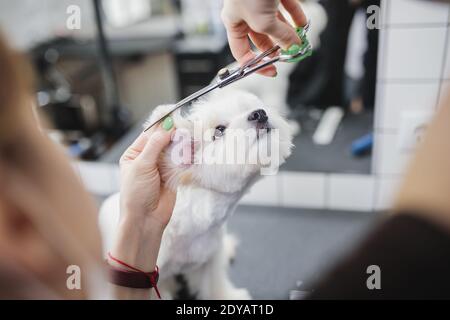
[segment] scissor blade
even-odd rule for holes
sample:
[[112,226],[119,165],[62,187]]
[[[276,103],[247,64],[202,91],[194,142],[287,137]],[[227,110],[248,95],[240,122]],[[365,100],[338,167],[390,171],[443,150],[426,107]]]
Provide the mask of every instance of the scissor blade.
[[163,116],[156,121],[154,122],[145,129],[144,132],[148,131],[151,128],[156,124],[178,109],[185,105],[202,96],[219,87],[219,83],[211,83],[211,84],[204,88],[194,93],[175,104],[171,110]]

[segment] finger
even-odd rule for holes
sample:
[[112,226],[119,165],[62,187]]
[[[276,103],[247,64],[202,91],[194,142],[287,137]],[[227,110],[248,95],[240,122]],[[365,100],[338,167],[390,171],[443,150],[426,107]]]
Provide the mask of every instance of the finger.
[[265,26],[263,31],[267,34],[272,37],[272,39],[284,49],[288,49],[290,47],[294,44],[301,44],[301,41],[298,36],[293,27],[288,23],[283,21],[276,17],[267,22],[266,26]]
[[[265,51],[271,49],[274,45],[274,44],[270,38],[266,35],[251,31],[249,34],[250,38],[256,47],[261,51]],[[258,71],[257,73],[263,75],[271,77],[273,77],[277,75],[277,70],[275,66],[274,65],[270,65]]]
[[229,44],[233,57],[241,64],[249,60],[253,54],[250,44],[248,40],[248,34],[250,30],[247,24],[243,21],[238,23],[230,22],[225,22],[227,20],[224,20]]
[[278,10],[277,15],[278,19],[279,19],[284,22],[287,23],[289,23],[285,17],[280,10]]
[[148,140],[149,136],[149,134],[142,132],[136,139],[126,150],[121,157],[120,162],[123,163],[129,161],[133,161],[142,151]]
[[[230,48],[234,58],[242,65],[255,57],[255,53],[252,50],[248,38],[248,34],[252,32],[244,22],[236,25],[231,23],[227,29],[227,35]],[[259,71],[258,73],[267,76],[273,77],[277,74],[275,66],[272,65]]]
[[273,41],[266,35],[252,31],[250,31],[249,35],[251,40],[257,48],[261,51],[265,51],[272,48],[274,45]]
[[256,73],[264,76],[271,77],[276,77],[278,73],[276,68],[274,65],[270,65],[268,66],[263,68],[257,71]]
[[[276,67],[274,65],[270,65],[258,71],[257,73],[267,76],[273,77],[277,75]],[[244,64],[255,57],[257,55],[252,51],[251,51],[242,58],[242,62],[240,62],[240,66]]]
[[[249,42],[248,35],[253,32],[244,21],[238,22],[240,23],[229,22],[225,19],[223,19],[226,27],[227,32],[227,36],[230,48],[233,56],[239,63],[241,65],[254,58],[255,56],[254,52],[253,52]],[[273,77],[277,75],[276,67],[272,65],[258,71],[258,73],[267,76]],[[254,44],[258,47],[258,45]]]
[[298,0],[281,0],[281,3],[286,10],[290,15],[296,26],[297,27],[305,27],[308,22],[307,18]]
[[144,147],[142,151],[137,158],[138,161],[142,159],[148,166],[153,166],[157,164],[160,155],[164,148],[170,144],[173,128],[169,131],[164,130],[160,125],[153,132],[149,134],[148,140]]

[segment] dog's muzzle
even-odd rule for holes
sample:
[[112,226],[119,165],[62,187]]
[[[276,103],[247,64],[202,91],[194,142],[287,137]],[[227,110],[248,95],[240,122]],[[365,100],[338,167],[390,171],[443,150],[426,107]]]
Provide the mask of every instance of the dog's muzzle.
[[257,132],[257,138],[259,138],[260,129],[261,130],[265,130],[266,132],[270,132],[270,126],[269,126],[267,113],[262,109],[258,109],[250,113],[248,117],[248,121],[255,123],[255,125]]
[[248,117],[248,121],[257,122],[255,123],[263,124],[268,122],[268,117],[266,113],[263,109],[258,109],[258,110],[251,112],[251,113]]

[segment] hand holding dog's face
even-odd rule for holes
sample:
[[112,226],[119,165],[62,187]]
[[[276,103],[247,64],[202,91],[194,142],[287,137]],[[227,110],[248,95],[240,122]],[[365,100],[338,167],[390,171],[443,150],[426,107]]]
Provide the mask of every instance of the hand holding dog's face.
[[[188,113],[184,110],[174,112],[172,116],[177,130],[173,137],[173,141],[161,160],[161,170],[163,174],[163,179],[169,187],[174,188],[180,184],[193,184],[204,188],[228,193],[240,191],[259,173],[262,168],[270,168],[272,172],[276,172],[279,167],[291,153],[292,138],[288,124],[276,111],[266,106],[255,96],[245,92],[233,90],[223,90],[191,105]],[[160,106],[153,112],[150,122],[157,118],[171,107],[169,106]]]
[[121,216],[126,220],[143,221],[151,219],[153,224],[157,224],[163,229],[169,221],[172,213],[175,202],[175,193],[168,189],[161,187],[161,175],[158,169],[158,164],[159,156],[170,142],[172,131],[166,131],[158,125],[150,130],[142,133],[124,153],[120,160],[121,184]]

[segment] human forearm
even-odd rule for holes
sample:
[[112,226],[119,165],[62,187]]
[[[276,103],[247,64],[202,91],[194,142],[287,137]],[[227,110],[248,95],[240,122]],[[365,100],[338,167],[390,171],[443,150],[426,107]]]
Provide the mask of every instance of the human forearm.
[[[138,269],[148,272],[152,272],[155,268],[164,227],[161,223],[147,217],[143,219],[136,219],[132,218],[122,220],[119,224],[115,243],[111,251],[111,255],[116,258]],[[137,289],[115,286],[114,291],[116,298],[121,299],[147,299],[150,294],[150,289]],[[113,266],[123,268],[119,263],[110,260],[109,263]]]
[[[154,272],[164,229],[170,219],[175,202],[176,194],[163,187],[158,168],[158,161],[165,147],[170,143],[172,127],[155,126],[147,132],[143,132],[123,154],[120,161],[121,175],[120,210],[120,220],[115,237],[115,241],[110,252],[112,257],[117,259],[109,262],[112,266],[125,269],[137,269],[146,272]],[[136,289],[118,286],[114,286],[115,297],[119,299],[148,299],[151,291],[147,289]],[[123,262],[132,268],[121,265],[119,261]]]

